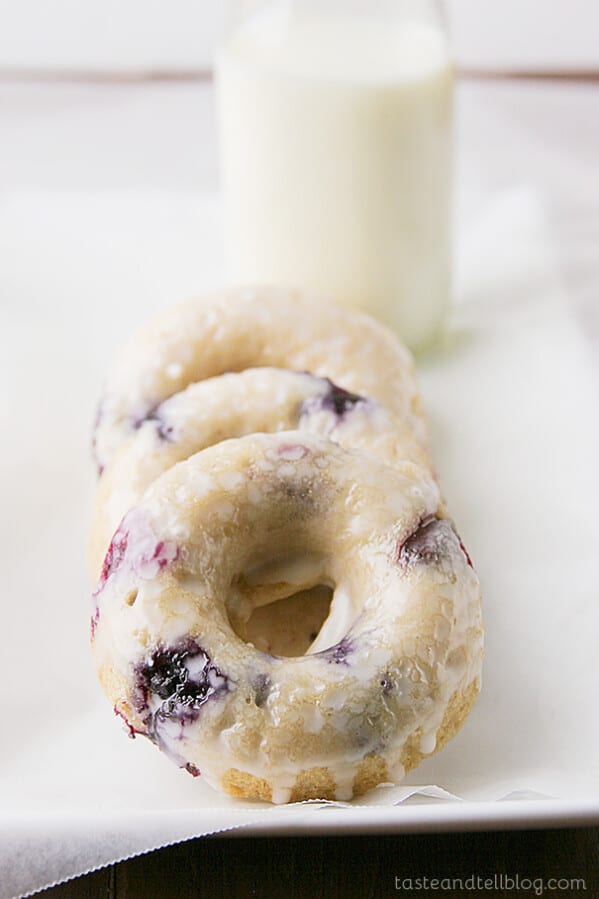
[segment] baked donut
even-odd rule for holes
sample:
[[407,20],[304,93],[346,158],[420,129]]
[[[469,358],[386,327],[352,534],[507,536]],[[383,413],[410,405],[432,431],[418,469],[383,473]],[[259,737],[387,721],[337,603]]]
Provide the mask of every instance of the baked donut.
[[94,440],[94,452],[100,472],[106,467],[118,446],[149,417],[164,400],[195,382],[227,372],[238,372],[247,368],[270,366],[302,371],[329,378],[348,391],[373,398],[402,417],[423,445],[427,447],[426,427],[414,378],[412,359],[407,349],[386,329],[368,316],[337,307],[294,291],[272,288],[231,289],[180,304],[166,311],[138,333],[123,349],[107,381],[98,409]]
[[[321,436],[293,431],[241,437],[203,450],[165,472],[150,486],[142,502],[126,514],[112,541],[95,596],[92,643],[99,678],[116,711],[127,721],[131,732],[146,735],[181,766],[233,796],[283,802],[312,798],[349,799],[382,782],[398,782],[408,770],[441,747],[460,728],[479,690],[482,656],[482,630],[478,579],[451,521],[442,515],[438,486],[428,471],[407,463],[391,468],[359,451],[344,449]],[[298,588],[320,584],[333,590],[330,613],[305,654],[287,657],[266,652],[239,637],[239,631],[262,600],[262,584]]]
[[428,464],[425,452],[403,420],[374,401],[343,390],[327,379],[307,374],[265,367],[227,374],[198,382],[161,403],[117,449],[99,482],[92,518],[89,549],[91,575],[96,583],[111,538],[124,514],[141,500],[146,489],[165,470],[206,447],[226,439],[257,432],[274,432],[297,429],[318,433],[348,448],[362,449],[393,465],[401,461],[412,461],[424,467]]

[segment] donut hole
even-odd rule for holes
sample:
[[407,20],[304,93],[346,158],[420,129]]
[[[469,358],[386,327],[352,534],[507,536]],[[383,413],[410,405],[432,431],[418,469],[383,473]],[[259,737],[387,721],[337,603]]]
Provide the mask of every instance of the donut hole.
[[319,584],[255,608],[246,622],[238,627],[232,622],[233,629],[247,642],[251,643],[258,649],[269,654],[286,657],[304,656],[316,638],[329,614],[333,593],[332,588],[324,584]]
[[227,602],[227,611],[232,628],[239,637],[259,650],[276,656],[293,657],[305,655],[316,638],[329,615],[335,587],[324,575],[324,559],[318,555],[296,554],[255,562],[237,577],[232,585]]

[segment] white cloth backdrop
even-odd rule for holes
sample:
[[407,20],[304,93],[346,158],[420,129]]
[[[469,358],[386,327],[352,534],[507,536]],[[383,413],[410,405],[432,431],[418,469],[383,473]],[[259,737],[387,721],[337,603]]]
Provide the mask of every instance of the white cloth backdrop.
[[[121,0],[52,0],[0,0],[0,68],[41,68],[133,71],[206,69],[210,67],[214,47],[222,27],[230,0]],[[465,68],[497,70],[533,70],[599,71],[599,4],[592,0],[446,0],[459,63]]]

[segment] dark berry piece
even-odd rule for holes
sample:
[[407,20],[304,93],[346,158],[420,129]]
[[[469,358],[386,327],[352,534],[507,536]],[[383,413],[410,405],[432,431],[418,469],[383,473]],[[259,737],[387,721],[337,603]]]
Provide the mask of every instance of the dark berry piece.
[[189,674],[183,664],[185,653],[156,652],[150,663],[142,671],[146,688],[163,699],[169,699],[178,689],[183,699]]
[[184,769],[191,775],[195,778],[201,775],[200,770],[192,763],[189,762],[184,765]]
[[122,562],[126,552],[129,535],[127,531],[121,531],[119,528],[113,537],[104,560],[99,584],[103,585],[111,574],[119,567]]
[[134,430],[139,430],[146,422],[150,422],[154,424],[156,433],[159,438],[166,442],[174,442],[174,430],[173,426],[168,424],[164,417],[160,405],[156,405],[148,410],[145,414],[132,420],[132,426]]
[[329,380],[329,390],[322,398],[322,408],[332,411],[337,415],[341,416],[353,409],[356,404],[366,402],[365,398],[357,394],[348,391],[339,387]]
[[[159,541],[156,546],[150,560],[151,561],[156,561],[161,571],[168,565],[178,560],[180,553],[179,547],[175,548],[172,544]],[[148,559],[144,559],[144,561],[148,561]]]
[[130,420],[131,426],[135,431],[139,430],[146,421],[150,420],[157,410],[158,406],[156,405],[149,408],[141,414],[137,416],[131,416]]
[[143,732],[135,728],[130,722],[124,713],[115,705],[113,709],[114,713],[123,720],[128,733],[129,738],[134,739],[137,733],[143,735]]
[[460,538],[459,543],[459,545],[466,558],[467,564],[473,569],[475,568],[474,567],[471,559],[468,552],[465,547],[463,543]]
[[330,663],[348,665],[348,657],[353,653],[354,649],[352,641],[349,638],[345,637],[343,639],[333,646],[317,654]]
[[174,435],[174,427],[168,424],[158,412],[153,413],[147,420],[154,423],[156,433],[160,440],[167,442],[174,442],[175,438]]
[[455,552],[460,544],[451,522],[446,519],[439,519],[435,516],[427,516],[420,523],[414,532],[397,548],[397,561],[404,569],[408,570],[417,565],[424,564],[430,564],[446,569],[449,575],[453,572],[452,560],[455,556]]
[[328,379],[323,379],[327,385],[325,392],[318,396],[310,397],[304,401],[300,409],[300,424],[305,417],[324,411],[333,413],[336,417],[341,418],[353,409],[356,405],[365,403],[369,401],[364,397],[341,388]]
[[99,620],[100,615],[99,611],[99,607],[96,605],[90,621],[90,628],[92,641],[94,639]]
[[[151,734],[159,725],[159,720],[176,719],[182,722],[197,720],[201,706],[212,696],[228,691],[228,679],[212,662],[207,652],[190,637],[171,648],[158,647],[147,662],[138,667],[136,672],[138,684],[136,692],[136,708],[141,713],[147,712],[150,720],[148,727]],[[150,713],[149,705],[152,697],[156,697],[163,702]]]

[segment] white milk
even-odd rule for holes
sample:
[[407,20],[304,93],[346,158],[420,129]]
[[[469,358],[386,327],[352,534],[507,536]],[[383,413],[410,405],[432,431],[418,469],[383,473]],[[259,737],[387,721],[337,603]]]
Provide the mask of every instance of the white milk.
[[407,21],[392,27],[386,22],[346,15],[335,17],[314,13],[290,15],[268,6],[229,36],[217,59],[217,87],[226,223],[232,273],[237,281],[279,283],[312,289],[344,304],[365,309],[394,327],[413,349],[431,342],[439,331],[450,293],[450,228],[452,68],[445,36],[431,24]]

